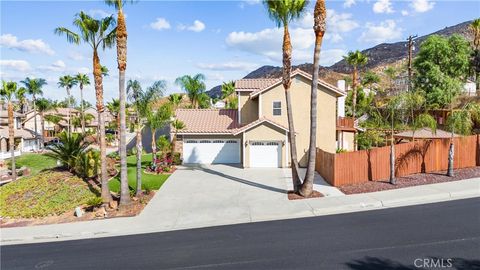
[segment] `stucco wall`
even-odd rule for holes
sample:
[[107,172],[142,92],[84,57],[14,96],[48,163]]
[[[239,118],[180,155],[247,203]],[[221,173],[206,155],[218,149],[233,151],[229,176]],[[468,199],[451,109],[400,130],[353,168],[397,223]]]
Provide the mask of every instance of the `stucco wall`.
[[240,120],[242,124],[247,124],[252,122],[258,119],[258,100],[256,99],[250,99],[249,96],[251,92],[239,92],[239,104],[238,104],[240,111]]
[[[245,141],[249,142],[245,147],[245,162],[244,167],[250,167],[250,145],[251,141],[278,141],[285,142],[286,138],[286,132],[282,129],[268,123],[265,123],[260,125],[246,131],[245,134]],[[285,156],[287,147],[285,143],[282,144],[281,165],[283,168],[288,166],[286,162]]]
[[[309,142],[310,122],[310,94],[311,82],[300,76],[296,76],[292,81],[291,87],[292,111],[295,127],[297,147],[297,154],[301,166],[306,166],[308,158],[307,154]],[[329,152],[335,152],[336,148],[336,97],[334,93],[322,87],[319,86],[317,104],[317,147]],[[261,103],[261,115],[281,124],[288,127],[285,94],[283,85],[279,85],[274,88],[262,94],[257,98]],[[273,101],[281,101],[282,113],[280,116],[274,116],[272,105]]]

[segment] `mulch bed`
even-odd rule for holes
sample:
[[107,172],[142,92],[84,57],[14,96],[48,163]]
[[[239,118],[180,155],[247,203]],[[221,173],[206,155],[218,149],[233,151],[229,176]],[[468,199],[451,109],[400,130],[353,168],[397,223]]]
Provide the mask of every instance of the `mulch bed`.
[[396,185],[389,184],[388,180],[384,181],[370,181],[366,183],[343,186],[338,188],[345,194],[353,194],[373,192],[394,189],[402,188],[421,185],[438,183],[455,181],[478,177],[480,177],[480,166],[461,169],[455,169],[453,177],[447,177],[445,171],[411,175],[396,178]]
[[[61,215],[55,215],[39,218],[0,218],[0,228],[18,227],[53,224],[69,223],[73,222],[95,220],[122,217],[131,217],[139,214],[153,197],[156,192],[150,191],[149,194],[145,194],[140,198],[132,198],[132,201],[130,205],[121,209],[107,209],[107,217],[104,217],[101,209],[94,209],[96,210],[81,208],[85,211],[81,217],[76,217],[74,209],[68,211]],[[114,204],[118,203],[118,198],[114,198]]]
[[287,192],[289,201],[290,200],[299,200],[303,199],[316,198],[323,197],[323,194],[319,192],[314,190],[310,197],[304,197],[296,193],[292,190],[291,190]]

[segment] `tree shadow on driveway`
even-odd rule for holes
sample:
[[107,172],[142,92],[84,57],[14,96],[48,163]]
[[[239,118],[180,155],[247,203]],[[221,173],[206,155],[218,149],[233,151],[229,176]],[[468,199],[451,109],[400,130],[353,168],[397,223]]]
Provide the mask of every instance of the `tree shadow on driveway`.
[[[203,171],[210,174],[219,176],[223,178],[231,180],[236,182],[254,187],[263,189],[274,192],[285,194],[287,193],[287,190],[270,186],[255,182],[241,178],[235,176],[229,175],[219,171],[213,170],[207,167],[202,165],[197,165],[199,166],[194,166],[186,167],[193,170],[197,169]],[[268,177],[267,174],[266,177]]]

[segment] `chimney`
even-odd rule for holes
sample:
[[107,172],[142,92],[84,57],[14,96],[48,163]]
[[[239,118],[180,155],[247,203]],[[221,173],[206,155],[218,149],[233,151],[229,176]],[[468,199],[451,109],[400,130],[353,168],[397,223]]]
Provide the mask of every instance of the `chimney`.
[[[340,117],[345,117],[345,100],[346,96],[342,96],[337,98],[337,116]],[[337,83],[337,87],[341,90],[345,92],[346,92],[345,85],[345,80],[338,80]]]

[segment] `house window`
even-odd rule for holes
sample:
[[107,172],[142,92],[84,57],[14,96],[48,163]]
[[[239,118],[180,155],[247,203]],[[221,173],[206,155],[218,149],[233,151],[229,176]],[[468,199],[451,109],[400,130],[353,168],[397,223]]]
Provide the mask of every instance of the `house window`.
[[274,116],[278,116],[281,115],[281,102],[279,101],[274,101],[273,104],[273,114]]

